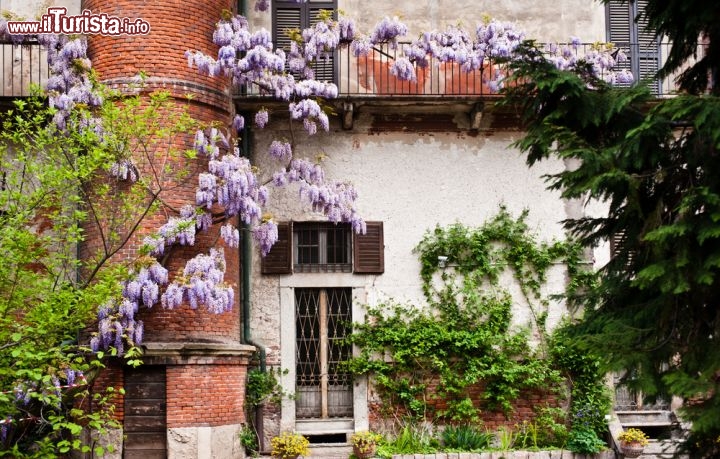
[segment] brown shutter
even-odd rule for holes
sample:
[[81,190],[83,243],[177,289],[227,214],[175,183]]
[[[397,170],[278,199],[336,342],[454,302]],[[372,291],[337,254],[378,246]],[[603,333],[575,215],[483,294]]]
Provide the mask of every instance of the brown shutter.
[[367,230],[366,235],[354,234],[354,241],[353,245],[354,251],[354,272],[360,274],[382,274],[384,271],[384,251],[383,222],[366,222]]
[[266,256],[262,258],[261,269],[262,274],[288,274],[292,273],[292,222],[284,222],[278,224],[278,239]]

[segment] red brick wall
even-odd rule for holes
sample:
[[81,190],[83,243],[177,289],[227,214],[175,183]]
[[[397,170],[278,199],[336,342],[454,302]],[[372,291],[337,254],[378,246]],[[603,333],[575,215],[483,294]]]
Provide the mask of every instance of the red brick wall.
[[[474,404],[480,411],[480,418],[487,429],[493,431],[502,426],[513,427],[525,421],[532,421],[538,414],[537,410],[547,407],[558,407],[563,406],[563,401],[557,394],[539,390],[523,390],[512,404],[513,410],[507,414],[501,410],[492,410],[483,402],[482,397],[484,387],[481,383],[468,387],[468,393]],[[371,428],[382,430],[384,425],[383,418],[388,417],[382,413],[382,406],[376,402],[372,402],[369,407],[370,422]],[[432,418],[432,414],[447,408],[447,400],[427,398],[428,417]],[[432,386],[427,391],[428,395],[433,393]]]
[[[213,121],[229,126],[232,106],[228,79],[201,76],[195,68],[189,68],[184,53],[189,49],[214,54],[218,49],[211,41],[212,31],[223,9],[231,9],[232,0],[141,1],[119,0],[83,0],[82,7],[95,13],[144,20],[150,23],[151,30],[148,35],[115,37],[94,35],[89,38],[89,55],[101,81],[122,90],[142,70],[148,77],[143,91],[168,90],[178,106],[186,107],[194,118],[205,123]],[[167,427],[216,426],[244,422],[244,393],[247,362],[244,358],[213,356],[210,349],[207,356],[195,353],[191,359],[181,358],[153,364],[166,364]],[[225,247],[225,255],[227,267],[225,280],[236,288],[235,303],[232,313],[210,314],[202,307],[193,311],[187,304],[172,310],[165,310],[159,305],[139,312],[139,318],[145,322],[145,342],[238,342],[240,338],[239,293],[239,251]],[[112,261],[132,261],[143,237],[157,229],[184,204],[194,204],[197,175],[205,166],[207,160],[203,158],[193,162],[178,161],[171,166],[177,169],[188,167],[192,172],[184,181],[163,183],[172,190],[160,195],[166,206],[143,220],[136,235],[118,253]],[[174,247],[164,262],[172,277],[182,270],[187,260],[211,247],[223,247],[218,228],[214,228],[210,233],[197,235],[194,247]],[[87,240],[81,249],[81,256],[88,256],[99,243],[98,227],[86,227]],[[181,151],[192,147],[194,132],[171,139],[172,145]],[[101,378],[112,378],[115,372],[101,374]]]
[[[107,395],[107,389],[111,387],[114,389],[107,401],[114,406],[114,419],[122,422],[124,419],[124,397],[120,390],[123,386],[124,382],[124,376],[123,369],[120,365],[113,361],[108,364],[97,377],[92,380],[90,388],[91,395],[96,394]],[[97,403],[93,402],[93,411],[98,408]]]
[[84,0],[81,6],[94,12],[133,19],[139,18],[149,22],[151,29],[149,35],[121,36],[93,36],[90,42],[89,53],[95,68],[104,80],[123,80],[134,76],[141,70],[151,77],[164,78],[169,89],[172,80],[176,81],[178,91],[209,99],[211,104],[226,110],[230,108],[230,99],[221,95],[228,95],[227,79],[199,76],[197,69],[188,67],[184,51],[189,50],[198,50],[212,55],[217,53],[217,48],[212,42],[212,33],[223,9],[231,9],[233,2],[229,0],[149,1],[115,0]]
[[[166,89],[175,97],[178,105],[186,107],[194,118],[205,123],[216,121],[229,125],[231,104],[229,82],[226,78],[212,78],[200,75],[195,68],[189,68],[184,52],[189,49],[216,54],[217,48],[211,41],[212,31],[223,9],[231,9],[231,0],[155,1],[151,2],[103,0],[85,0],[82,7],[95,12],[123,18],[142,19],[150,23],[151,30],[148,35],[124,36],[106,36],[94,35],[89,38],[89,55],[101,80],[109,84],[121,87],[141,70],[148,75],[147,90]],[[150,310],[140,311],[139,318],[145,322],[145,341],[238,341],[240,332],[239,301],[239,266],[238,249],[224,248],[227,265],[226,281],[236,288],[235,304],[232,312],[217,315],[207,313],[206,309],[191,310],[187,305],[170,311],[162,309],[159,305]],[[168,191],[159,196],[166,205],[158,212],[145,218],[131,240],[113,257],[113,261],[132,261],[143,237],[157,229],[184,204],[194,204],[197,173],[205,167],[206,159],[202,158],[196,161],[177,160],[172,167],[177,170],[186,168],[193,172],[179,183],[167,181],[162,184]],[[166,265],[172,275],[182,271],[186,261],[199,253],[206,253],[209,247],[223,246],[218,240],[219,227],[207,234],[198,234],[194,247],[174,247]],[[80,251],[80,257],[89,257],[100,245],[99,228],[89,222],[85,228],[87,238]],[[182,150],[191,148],[194,132],[172,138],[172,146]],[[189,103],[186,97],[189,93],[194,97]]]
[[238,424],[244,422],[244,391],[246,372],[246,366],[219,363],[200,365],[173,365],[167,367],[167,428],[195,426],[216,426],[230,424]]

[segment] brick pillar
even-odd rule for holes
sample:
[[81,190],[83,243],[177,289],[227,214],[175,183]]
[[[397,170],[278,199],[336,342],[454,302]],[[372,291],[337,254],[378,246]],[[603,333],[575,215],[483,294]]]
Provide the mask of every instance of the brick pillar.
[[[174,310],[164,310],[160,305],[139,314],[145,325],[146,364],[166,365],[168,448],[168,457],[237,457],[239,449],[237,431],[244,420],[243,401],[247,362],[253,348],[240,343],[239,249],[225,247],[226,280],[237,288],[232,312],[217,315],[208,312],[202,307],[194,311],[186,305]],[[228,79],[203,76],[187,65],[185,50],[198,50],[214,55],[218,48],[211,42],[212,33],[223,9],[232,9],[232,0],[168,0],[146,1],[114,0],[84,0],[81,7],[93,13],[147,21],[151,28],[149,35],[123,36],[107,36],[93,35],[89,37],[89,55],[101,81],[120,90],[138,81],[134,78],[141,71],[147,75],[144,91],[168,90],[177,104],[188,107],[193,117],[202,122],[218,121],[227,127],[231,119],[232,101]],[[165,265],[172,275],[182,269],[187,259],[214,246],[224,246],[218,239],[219,228],[207,234],[198,234],[195,247],[175,247]],[[192,175],[161,198],[172,208],[178,209],[184,204],[194,204],[197,175]],[[166,208],[144,220],[137,235],[119,256],[130,259],[143,237],[164,223],[170,210]],[[193,132],[172,141],[181,150],[192,148]],[[203,170],[207,160],[201,157],[199,164],[190,164],[192,171]],[[88,231],[87,247],[93,246],[92,232]],[[176,167],[188,167],[181,163]]]

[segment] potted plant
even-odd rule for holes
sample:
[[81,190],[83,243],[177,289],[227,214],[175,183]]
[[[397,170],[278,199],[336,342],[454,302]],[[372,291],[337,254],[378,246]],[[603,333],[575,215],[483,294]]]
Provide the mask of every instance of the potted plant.
[[283,459],[294,459],[300,456],[305,456],[310,455],[309,442],[305,437],[300,434],[291,432],[283,432],[282,434],[271,439],[271,455],[276,458]]
[[358,459],[364,459],[372,457],[375,454],[378,443],[384,438],[380,434],[368,431],[360,431],[355,433],[351,437],[351,441],[353,448],[353,454]]
[[618,439],[621,443],[621,449],[626,458],[635,458],[641,455],[645,447],[648,443],[648,438],[646,434],[640,430],[635,428],[631,428],[622,432],[618,437]]

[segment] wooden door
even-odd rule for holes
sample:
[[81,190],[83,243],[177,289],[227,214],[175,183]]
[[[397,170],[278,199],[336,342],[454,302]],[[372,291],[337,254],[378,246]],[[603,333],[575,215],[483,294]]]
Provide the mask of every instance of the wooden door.
[[164,366],[142,366],[135,369],[129,368],[125,370],[125,396],[124,411],[125,415],[124,430],[125,438],[124,442],[123,455],[124,459],[145,459],[166,458],[167,454],[166,397],[166,374]]

